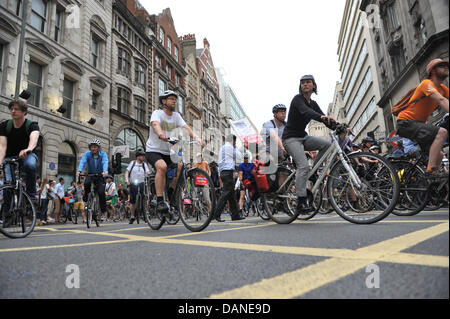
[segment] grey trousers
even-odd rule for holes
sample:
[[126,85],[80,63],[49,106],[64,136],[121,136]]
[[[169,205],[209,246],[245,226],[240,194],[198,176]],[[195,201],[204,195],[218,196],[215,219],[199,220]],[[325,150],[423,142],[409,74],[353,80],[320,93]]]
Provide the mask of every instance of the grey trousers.
[[296,195],[299,197],[307,197],[307,178],[309,171],[309,166],[307,158],[304,152],[307,151],[319,151],[315,160],[314,164],[324,155],[327,150],[331,145],[331,142],[327,140],[307,135],[306,137],[302,138],[289,138],[283,141],[283,145],[287,151],[292,157],[297,167],[295,183],[296,187]]

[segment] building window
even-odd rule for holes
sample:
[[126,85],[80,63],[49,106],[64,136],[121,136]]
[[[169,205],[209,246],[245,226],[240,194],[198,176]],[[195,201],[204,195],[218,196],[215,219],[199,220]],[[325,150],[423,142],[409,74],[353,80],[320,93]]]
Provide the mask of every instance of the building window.
[[136,62],[135,65],[135,83],[139,85],[145,86],[146,75],[145,74],[145,67],[141,64]]
[[415,27],[416,27],[416,36],[418,40],[419,46],[420,47],[424,46],[428,39],[427,34],[425,27],[425,21],[422,19],[424,18],[420,18],[418,22]]
[[67,110],[63,113],[63,117],[65,117],[69,119],[71,118],[73,101],[74,100],[73,96],[74,88],[74,82],[69,80],[65,78],[63,84],[63,105],[66,109]]
[[125,38],[127,38],[128,34],[128,27],[124,22],[123,26],[123,30],[122,30],[123,32],[122,33]]
[[98,64],[99,50],[99,40],[92,36],[91,41],[91,65],[97,68]]
[[176,82],[176,86],[180,86],[180,77],[177,72],[175,75]]
[[56,42],[60,42],[61,40],[61,30],[63,14],[63,10],[61,8],[57,8],[56,10],[55,21],[55,30],[54,39]]
[[171,37],[167,37],[167,49],[170,54],[172,53],[172,42],[170,38]]
[[95,91],[92,91],[92,106],[91,106],[93,110],[98,110],[99,108],[99,104],[100,94]]
[[129,72],[131,68],[130,55],[127,51],[121,48],[118,48],[118,71],[123,74],[127,76],[129,75]]
[[130,95],[131,95],[129,91],[123,88],[118,87],[117,106],[117,110],[120,112],[128,115],[130,102]]
[[[3,67],[3,54],[4,46],[1,42],[0,45],[0,72],[2,71]],[[0,78],[1,80],[1,76]]]
[[158,89],[159,95],[162,95],[163,93],[166,89],[165,82],[161,79],[159,79],[159,85]]
[[145,100],[144,100],[140,98],[135,98],[135,103],[136,119],[140,122],[145,123],[145,107],[146,103]]
[[179,113],[183,115],[184,111],[184,101],[182,97],[183,96],[178,96],[178,109]]
[[42,72],[43,67],[33,61],[30,61],[29,65],[28,84],[28,89],[31,93],[31,97],[28,100],[28,104],[38,107],[40,106],[40,99],[42,88]]
[[175,45],[174,48],[174,55],[177,62],[179,62],[178,59],[178,49]]
[[12,3],[12,7],[11,7],[13,11],[16,14],[14,15],[20,16],[21,10],[21,8],[22,0],[13,0]]
[[164,31],[161,27],[160,29],[159,38],[159,42],[164,45]]
[[161,57],[158,55],[156,55],[155,58],[155,60],[157,68],[161,68]]
[[43,0],[34,0],[32,3],[32,9],[31,13],[30,24],[37,29],[42,32],[44,32],[46,20],[47,2]]
[[121,32],[122,24],[122,19],[118,17],[116,21],[116,30],[119,32]]

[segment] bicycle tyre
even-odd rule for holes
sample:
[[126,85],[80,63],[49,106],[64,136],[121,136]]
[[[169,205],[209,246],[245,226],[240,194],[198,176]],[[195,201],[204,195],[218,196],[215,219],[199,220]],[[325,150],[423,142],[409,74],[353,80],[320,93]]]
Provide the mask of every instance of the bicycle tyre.
[[[371,153],[365,153],[361,152],[347,155],[349,168],[358,175],[361,181],[362,185],[361,189],[355,189],[352,184],[353,182],[349,176],[349,172],[345,168],[341,161],[336,161],[330,171],[327,181],[327,187],[328,197],[334,209],[343,219],[356,224],[371,224],[380,221],[389,215],[394,209],[399,197],[400,191],[400,184],[397,173],[391,162],[381,156]],[[349,210],[344,211],[338,204],[343,195],[346,196],[348,191],[353,191],[360,206],[364,205],[371,206],[375,200],[379,201],[385,208],[381,211],[368,211],[364,213],[360,213]],[[376,165],[374,164],[356,172],[351,163],[356,163],[355,159],[358,159],[360,163],[364,163],[363,157],[378,161]]]
[[147,222],[147,223],[152,230],[158,230],[161,228],[165,221],[165,216],[162,216],[164,215],[158,213],[156,209],[156,200],[152,199],[157,197],[156,196],[153,196],[149,197],[148,201],[145,205],[145,211]]
[[[213,217],[216,205],[216,197],[212,185],[214,185],[211,178],[207,172],[198,168],[193,168],[186,171],[186,180],[184,176],[179,176],[183,179],[175,191],[174,196],[176,196],[179,215],[181,220],[186,228],[193,232],[199,232],[205,229],[210,223]],[[208,208],[208,204],[203,202],[204,199],[198,197],[201,188],[193,183],[198,175],[201,175],[207,179],[209,190],[209,199],[211,208]],[[189,194],[192,199],[192,204],[184,204],[184,198],[185,194]],[[186,209],[188,205],[192,205],[192,210]]]
[[94,198],[93,207],[93,217],[95,217],[94,220],[96,224],[97,227],[100,227],[101,214],[99,208],[99,198],[98,194],[95,194]]
[[417,165],[413,168],[413,164],[408,161],[395,161],[393,164],[401,178],[400,180],[400,194],[398,202],[392,213],[397,216],[413,216],[424,210],[426,208],[429,196],[428,187],[425,177],[425,172],[421,167]]
[[71,219],[73,224],[77,224],[78,213],[77,212],[71,204],[69,207],[69,214],[71,217]]
[[85,211],[86,217],[86,222],[87,228],[90,228],[92,224],[93,213],[92,208],[93,202],[93,198],[92,194],[89,194],[87,203]]
[[289,224],[298,218],[298,213],[296,209],[291,209],[294,200],[296,202],[297,197],[295,194],[295,178],[292,178],[287,186],[286,190],[283,195],[279,195],[274,193],[267,193],[261,194],[262,200],[264,204],[265,211],[270,218],[275,222],[279,224]]
[[[34,229],[36,221],[36,209],[29,195],[24,191],[22,192],[22,196],[23,194],[21,211],[25,210],[25,215],[18,216],[16,209],[10,216],[6,217],[5,209],[3,209],[2,224],[0,228],[0,232],[6,236],[13,239],[20,238],[24,238],[28,236]],[[5,196],[5,192],[11,192],[11,206],[18,200],[19,192],[14,185],[6,185],[1,187],[0,186],[0,190]],[[4,227],[7,219],[11,221],[10,227]],[[29,219],[27,222],[27,217]]]

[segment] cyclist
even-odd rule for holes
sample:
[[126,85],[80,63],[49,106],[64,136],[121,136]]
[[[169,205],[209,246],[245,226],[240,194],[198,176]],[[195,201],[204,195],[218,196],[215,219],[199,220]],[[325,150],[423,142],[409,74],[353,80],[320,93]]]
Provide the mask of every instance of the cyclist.
[[247,185],[251,184],[250,179],[252,175],[251,174],[255,166],[253,163],[249,162],[249,154],[245,152],[244,157],[244,162],[240,164],[238,168],[240,185],[240,186],[239,209],[242,210],[243,208],[245,197],[245,191],[246,185]]
[[[37,155],[31,152],[36,148],[39,136],[39,128],[38,123],[24,118],[27,114],[28,107],[25,101],[21,99],[13,99],[8,105],[11,115],[11,119],[3,121],[0,125],[0,165],[6,159],[17,156],[23,160],[23,167],[26,174],[26,191],[35,203],[37,170]],[[12,177],[11,169],[7,168],[5,174],[5,181],[10,181]],[[6,208],[9,204],[9,196],[5,193],[4,198]]]
[[[278,163],[281,163],[283,159],[285,154],[287,153],[283,145],[281,137],[286,126],[286,121],[285,123],[287,109],[285,105],[281,104],[277,104],[272,108],[273,118],[269,121],[265,122],[262,127],[261,135],[266,135],[266,152],[274,157],[278,156]],[[272,139],[277,145],[277,154],[270,154],[270,143]]]
[[[162,109],[157,110],[153,112],[150,121],[149,138],[146,144],[146,159],[156,170],[155,185],[157,200],[157,211],[161,213],[168,213],[170,209],[169,204],[163,199],[163,195],[165,187],[167,169],[172,165],[170,144],[168,143],[169,137],[174,134],[174,129],[181,127],[194,139],[200,142],[203,148],[205,144],[192,130],[185,122],[179,113],[175,111],[178,97],[177,93],[168,89],[159,96],[159,100],[162,105]],[[169,198],[176,184],[177,177],[176,175],[169,189]],[[177,173],[179,173],[183,164],[179,161]]]
[[[151,174],[150,168],[145,161],[145,153],[142,149],[138,149],[135,154],[136,158],[135,161],[130,162],[126,170],[125,175],[125,179],[126,183],[130,186],[130,199],[131,207],[130,209],[131,217],[128,224],[134,224],[135,218],[136,196],[140,190],[143,194],[144,188],[145,176]],[[122,196],[124,196],[124,192]]]
[[116,185],[113,181],[113,177],[109,174],[107,177],[107,183],[105,187],[105,192],[107,203],[107,208],[108,208],[113,211],[112,212],[112,216],[104,216],[103,215],[102,220],[110,220],[115,217],[115,204],[117,200],[118,196]]
[[296,184],[296,193],[298,198],[297,205],[297,211],[301,214],[306,214],[314,210],[311,203],[307,203],[307,176],[309,172],[309,167],[305,151],[319,150],[315,163],[320,159],[332,144],[327,140],[311,136],[306,133],[305,129],[311,120],[315,120],[323,123],[328,126],[332,124],[332,122],[336,122],[332,117],[324,115],[318,104],[311,98],[312,93],[317,94],[317,85],[312,75],[304,75],[300,81],[299,94],[294,97],[291,103],[289,113],[288,120],[282,136],[283,144],[288,153],[292,156],[297,168],[295,186]]
[[[101,142],[97,139],[93,139],[88,145],[89,151],[84,153],[80,162],[76,176],[78,180],[80,174],[84,169],[87,164],[87,174],[101,174],[103,178],[94,180],[94,183],[97,183],[97,192],[99,196],[99,200],[100,208],[102,216],[104,216],[106,212],[106,207],[105,184],[104,178],[108,177],[108,157],[106,153],[101,150]],[[92,178],[90,176],[86,176],[84,183],[84,190],[83,201],[86,203],[88,200],[88,196],[91,190],[91,182]]]
[[448,136],[448,131],[444,128],[425,123],[438,106],[449,112],[449,89],[442,83],[449,77],[449,61],[445,61],[441,59],[434,59],[427,65],[426,70],[427,78],[421,82],[414,92],[409,102],[409,106],[398,114],[397,119],[397,135],[414,140],[421,146],[422,150],[429,153],[429,160],[426,174],[431,177],[439,175],[439,169],[443,158],[442,147]]
[[363,152],[368,152],[370,148],[371,147],[375,144],[375,140],[368,136],[367,136],[365,137],[364,137],[361,144],[361,148]]

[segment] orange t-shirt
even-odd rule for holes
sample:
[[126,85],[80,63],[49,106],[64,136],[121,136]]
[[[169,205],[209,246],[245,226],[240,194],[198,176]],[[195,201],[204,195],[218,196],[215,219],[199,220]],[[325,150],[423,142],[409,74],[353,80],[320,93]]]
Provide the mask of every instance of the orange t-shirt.
[[399,113],[397,120],[412,120],[419,121],[425,123],[429,117],[438,106],[438,103],[428,96],[434,93],[440,93],[444,97],[448,99],[449,97],[449,89],[443,84],[438,88],[431,79],[427,79],[422,81],[413,94],[409,102],[410,103],[424,96],[427,96],[419,101],[419,102],[411,104],[404,110]]

